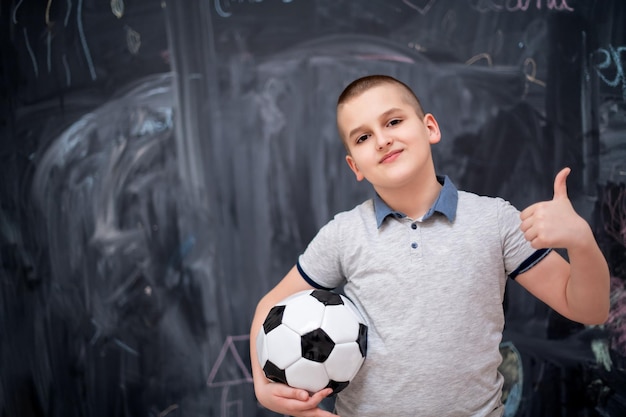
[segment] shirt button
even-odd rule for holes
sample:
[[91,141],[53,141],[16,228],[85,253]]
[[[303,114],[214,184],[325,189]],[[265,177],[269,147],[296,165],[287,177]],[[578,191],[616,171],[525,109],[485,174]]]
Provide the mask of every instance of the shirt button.
[[412,223],[411,226],[411,228],[415,230],[416,228],[417,230],[417,225],[414,223]]
[[414,242],[411,244],[411,246],[414,250],[415,249],[418,247],[418,244]]

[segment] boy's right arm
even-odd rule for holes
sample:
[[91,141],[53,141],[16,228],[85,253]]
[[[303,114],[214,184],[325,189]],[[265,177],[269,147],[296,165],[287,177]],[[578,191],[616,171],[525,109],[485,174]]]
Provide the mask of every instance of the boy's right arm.
[[277,303],[291,294],[313,288],[303,279],[295,265],[278,284],[259,301],[253,319],[250,334],[250,353],[255,393],[259,402],[265,407],[273,411],[287,415],[298,417],[324,417],[335,416],[335,414],[322,410],[318,406],[323,399],[333,392],[329,387],[311,395],[305,390],[293,388],[284,384],[272,382],[266,378],[257,358],[256,345],[256,337],[269,310]]

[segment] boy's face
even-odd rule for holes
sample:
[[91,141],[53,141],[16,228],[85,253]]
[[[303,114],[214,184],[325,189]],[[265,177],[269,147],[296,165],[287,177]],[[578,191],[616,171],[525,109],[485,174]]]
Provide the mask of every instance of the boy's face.
[[419,117],[416,109],[400,86],[384,84],[370,89],[340,105],[337,110],[337,120],[339,132],[348,150],[346,161],[359,182],[365,178],[376,188],[396,188],[432,175],[434,171],[430,145],[438,142],[441,136],[437,122],[431,114]]

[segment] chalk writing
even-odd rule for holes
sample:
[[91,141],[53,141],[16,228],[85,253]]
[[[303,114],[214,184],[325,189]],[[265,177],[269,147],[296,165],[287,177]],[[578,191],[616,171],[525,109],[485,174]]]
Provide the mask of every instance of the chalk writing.
[[486,61],[489,67],[491,67],[493,63],[492,64],[492,59],[490,55],[486,53],[481,53],[474,56],[473,57],[466,61],[466,65],[472,65],[478,61],[482,60]]
[[31,46],[29,40],[27,30],[24,26],[23,31],[23,32],[25,40],[25,44],[31,60],[33,67],[36,78],[37,76],[38,78],[39,74],[38,64]]
[[[97,60],[101,55],[97,44],[95,50],[91,40],[91,23],[111,16],[102,16],[87,9],[86,0],[65,0],[61,2],[45,0],[41,9],[41,16],[32,17],[33,12],[30,5],[36,2],[16,1],[11,8],[7,21],[14,26],[13,31],[19,39],[19,54],[25,57],[26,69],[34,79],[40,79],[44,76],[53,77],[55,81],[61,81],[63,88],[78,84],[86,78],[91,81],[97,81],[100,77]],[[133,55],[139,55],[144,44],[141,33],[127,24],[122,26],[125,36],[127,50]],[[122,0],[110,0],[111,15],[120,20],[127,18],[126,2]],[[109,40],[97,43],[108,45]],[[49,88],[56,88],[56,84],[50,84]],[[116,24],[112,26],[117,30],[120,26]],[[73,68],[80,68],[80,74]]]
[[52,2],[52,0],[48,0],[48,1],[45,12],[45,22],[47,27],[50,28],[51,28],[50,14],[50,9]]
[[17,19],[16,14],[17,16],[17,11],[20,7],[23,1],[24,0],[20,0],[14,8],[13,10],[12,19],[14,24],[17,24]]
[[71,0],[67,0],[67,9],[66,14],[64,20],[64,26],[67,27],[71,12],[72,8],[72,4]]
[[176,404],[172,404],[174,405],[171,405],[164,410],[158,414],[158,417],[165,417],[173,411],[179,408],[180,407]]
[[425,15],[431,8],[435,2],[437,0],[429,0],[422,6],[417,5],[414,3],[418,3],[414,0],[411,1],[407,0],[403,0],[403,4],[404,3],[408,6],[418,11],[420,14]]
[[125,6],[123,0],[112,0],[111,3],[111,8],[112,12],[118,19],[123,17],[124,13]]
[[[214,0],[214,6],[215,10],[219,16],[224,17],[229,17],[233,14],[231,9],[233,5],[252,4],[257,3],[262,3],[264,0]],[[290,3],[294,0],[280,0],[284,3]]]
[[139,33],[128,26],[125,25],[127,46],[130,53],[136,56],[141,46],[141,36]]
[[524,90],[523,97],[526,97],[529,92],[531,84],[538,85],[545,88],[546,86],[546,82],[536,78],[537,69],[537,65],[535,60],[531,58],[526,58],[524,62],[524,70],[526,81],[524,86]]
[[96,80],[96,75],[94,66],[92,60],[91,55],[84,32],[82,18],[82,8],[83,0],[79,0],[77,8],[77,25],[81,42],[85,56],[89,69],[92,80]]
[[535,60],[531,58],[526,58],[524,65],[524,71],[526,75],[526,78],[529,82],[537,84],[543,87],[547,86],[545,82],[536,78],[537,69],[537,65]]
[[595,52],[599,58],[599,62],[596,63],[595,68],[600,79],[605,83],[611,87],[617,87],[621,86],[622,94],[622,98],[626,101],[626,78],[624,72],[624,65],[626,53],[626,46],[621,46],[616,48],[609,44],[608,48],[600,48]]
[[470,0],[471,7],[482,13],[493,11],[500,12],[509,12],[526,11],[531,8],[534,8],[538,10],[544,9],[558,11],[567,11],[571,12],[575,10],[567,4],[567,0]]

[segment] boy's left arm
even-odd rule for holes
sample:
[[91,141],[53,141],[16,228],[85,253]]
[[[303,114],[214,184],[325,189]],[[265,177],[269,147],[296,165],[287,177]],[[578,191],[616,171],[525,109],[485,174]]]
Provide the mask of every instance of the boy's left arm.
[[554,251],[525,273],[519,275],[516,280],[530,292],[567,318],[585,324],[600,324],[605,322],[608,316],[610,305],[610,277],[607,263],[596,241],[590,226],[581,216],[576,213],[567,195],[566,179],[570,172],[568,167],[558,173],[554,182],[554,196],[552,200],[533,204],[521,212],[521,230],[534,249],[547,248],[562,248],[567,250],[569,263]]

